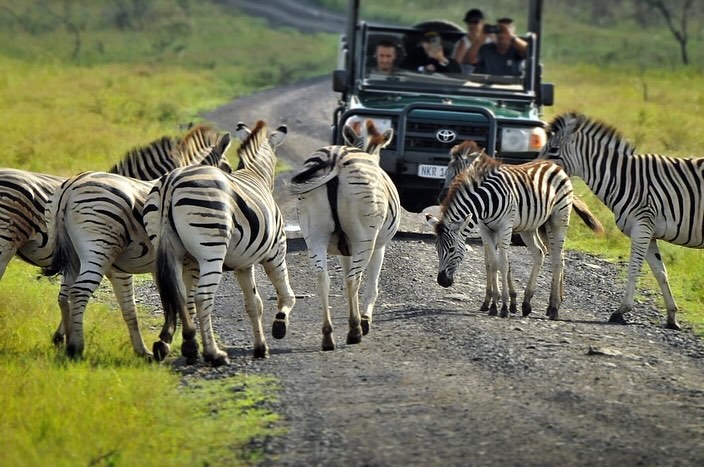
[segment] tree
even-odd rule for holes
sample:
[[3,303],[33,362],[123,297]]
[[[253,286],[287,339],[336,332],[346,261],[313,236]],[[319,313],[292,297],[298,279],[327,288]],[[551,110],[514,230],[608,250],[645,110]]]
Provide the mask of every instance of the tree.
[[[687,47],[689,41],[688,24],[688,20],[691,16],[694,6],[695,0],[685,0],[677,1],[669,0],[666,2],[663,0],[637,0],[637,2],[657,11],[663,16],[670,31],[679,44],[681,56],[684,65],[688,65],[689,61]],[[678,6],[681,11],[678,19],[677,14]]]

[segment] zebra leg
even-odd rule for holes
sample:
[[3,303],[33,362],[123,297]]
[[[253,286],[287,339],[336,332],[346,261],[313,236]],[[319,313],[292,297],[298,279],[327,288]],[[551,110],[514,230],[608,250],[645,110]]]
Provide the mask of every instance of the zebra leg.
[[[214,305],[215,294],[222,277],[222,261],[208,263],[204,262],[200,264],[200,273],[198,285],[195,295],[195,300],[197,312],[197,317],[199,322],[203,344],[203,356],[205,361],[210,363],[216,367],[230,363],[226,353],[220,350],[215,341],[212,326],[211,316]],[[219,258],[224,258],[224,254],[215,256]],[[246,297],[247,292],[243,290]]]
[[490,231],[484,227],[480,227],[480,233],[484,246],[486,270],[487,270],[487,293],[491,295],[491,303],[488,309],[489,316],[498,316],[497,304],[499,297],[499,290],[498,275],[499,271],[498,264],[498,256],[496,244],[495,233]]
[[182,323],[182,336],[181,355],[185,357],[188,365],[197,364],[199,352],[197,340],[196,336],[197,332],[194,322],[195,314],[196,316],[195,297],[196,286],[199,276],[198,267],[192,260],[186,260],[182,272],[183,285],[184,285],[183,291],[187,294],[186,308],[181,308],[178,313]]
[[628,281],[621,304],[617,311],[613,312],[609,319],[609,323],[627,324],[624,318],[624,314],[632,309],[634,305],[634,298],[637,280],[640,274],[645,256],[650,242],[652,238],[652,229],[645,228],[641,223],[637,223],[632,229],[630,233],[631,243],[631,254],[629,262],[628,275]]
[[537,232],[533,231],[529,232],[521,232],[520,235],[523,241],[530,252],[533,260],[533,264],[527,285],[524,292],[524,296],[522,304],[522,316],[528,316],[532,311],[531,301],[535,292],[538,276],[544,262],[545,253],[544,246],[537,236]]
[[262,321],[263,315],[263,304],[255,283],[254,270],[252,266],[236,270],[235,274],[241,289],[243,293],[245,309],[250,319],[252,326],[254,341],[254,347],[253,352],[254,358],[265,358],[269,356],[269,353],[265,338]]
[[286,251],[285,236],[279,246],[279,251],[275,257],[263,263],[264,270],[275,288],[277,295],[277,307],[278,311],[272,324],[272,336],[276,339],[281,339],[285,337],[288,325],[288,317],[295,303],[295,295],[290,286],[286,261],[285,257]]
[[58,303],[61,314],[61,319],[55,332],[52,338],[53,345],[59,346],[65,343],[65,338],[67,331],[65,324],[67,319],[70,315],[69,312],[68,289],[68,285],[62,280],[58,297]]
[[132,345],[134,350],[139,356],[152,357],[152,353],[148,349],[142,337],[139,325],[136,309],[136,305],[134,296],[133,275],[112,270],[108,272],[107,276],[112,285],[114,293],[120,307],[131,338]]
[[660,287],[666,305],[667,315],[667,322],[666,327],[669,329],[682,330],[676,319],[676,314],[678,309],[670,288],[666,269],[656,241],[651,239],[646,256],[646,259]]
[[316,239],[311,236],[307,236],[306,241],[309,246],[309,259],[315,271],[318,293],[321,301],[322,315],[323,320],[322,329],[322,351],[331,351],[335,349],[335,342],[329,302],[329,292],[330,280],[327,267],[327,255],[326,250],[329,239],[321,238]]
[[385,246],[374,249],[366,271],[366,278],[362,302],[363,311],[361,315],[361,323],[363,335],[367,335],[370,329],[372,322],[373,311],[379,292],[379,278],[385,255]]
[[352,256],[339,256],[339,261],[342,267],[345,278],[345,284],[349,313],[348,319],[349,327],[346,342],[348,344],[357,344],[361,342],[363,332],[361,324],[361,316],[359,306],[359,291],[362,272],[369,259],[363,260],[363,256],[357,253]]
[[550,320],[557,320],[560,306],[561,306],[563,293],[564,269],[563,247],[566,235],[569,218],[567,217],[561,221],[561,225],[554,226],[548,225],[546,227],[550,244],[550,251],[552,271],[552,275],[550,299],[546,313]]
[[[66,349],[67,355],[71,358],[78,358],[82,357],[84,349],[83,318],[86,306],[93,294],[100,284],[105,274],[103,268],[96,270],[85,270],[82,262],[80,271],[73,282],[67,281],[67,284],[70,283],[68,298],[69,302],[69,315],[68,320],[64,320],[67,333],[66,336]],[[92,267],[96,264],[88,264]]]
[[488,311],[490,306],[491,300],[493,297],[493,285],[495,281],[495,277],[492,276],[492,270],[490,266],[490,256],[491,254],[489,250],[490,246],[487,242],[483,242],[483,246],[484,254],[486,277],[485,296],[483,301],[480,307],[480,311]]
[[510,227],[502,237],[501,237],[499,249],[499,269],[501,280],[501,302],[502,304],[499,316],[506,319],[509,315],[508,306],[509,297],[508,276],[508,270],[509,266],[508,259],[508,252],[511,236],[511,230]]
[[517,294],[514,283],[512,275],[512,268],[509,262],[508,269],[507,278],[509,290],[510,303],[509,310],[511,314],[517,313]]

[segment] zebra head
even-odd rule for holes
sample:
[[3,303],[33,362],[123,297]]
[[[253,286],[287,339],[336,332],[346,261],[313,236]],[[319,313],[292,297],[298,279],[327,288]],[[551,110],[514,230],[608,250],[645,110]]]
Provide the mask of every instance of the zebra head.
[[379,158],[381,149],[385,148],[391,142],[394,133],[392,127],[380,133],[371,119],[366,119],[364,126],[358,120],[344,125],[342,133],[343,139],[346,145],[351,147],[355,147],[367,153],[375,156]]
[[446,171],[445,180],[441,191],[438,197],[438,202],[441,203],[447,195],[450,187],[456,175],[462,172],[471,165],[471,163],[475,160],[482,150],[477,143],[471,140],[468,140],[452,147],[449,154],[451,158]]
[[473,228],[475,224],[471,215],[464,219],[447,222],[443,219],[439,219],[431,214],[426,213],[426,220],[434,229],[436,237],[435,245],[439,261],[438,266],[437,283],[443,287],[448,287],[452,285],[454,280],[454,275],[459,265],[464,258],[466,250],[465,242],[466,232]]
[[585,115],[570,112],[566,112],[555,117],[550,124],[547,132],[548,136],[547,142],[541,151],[538,157],[540,159],[550,160],[557,163],[570,172],[567,167],[569,160],[569,156],[574,150],[574,137],[579,129],[585,121]]

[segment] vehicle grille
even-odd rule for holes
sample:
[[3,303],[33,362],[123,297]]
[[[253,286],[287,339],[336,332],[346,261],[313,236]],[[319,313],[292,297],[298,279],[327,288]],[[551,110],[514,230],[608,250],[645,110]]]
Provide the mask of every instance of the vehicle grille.
[[[489,129],[488,125],[474,122],[440,122],[415,121],[409,118],[407,124],[405,139],[405,151],[430,152],[447,152],[453,146],[463,141],[470,140],[477,142],[480,146],[484,147],[489,135]],[[436,137],[436,133],[442,129],[446,129],[453,130],[457,136],[455,140],[446,143],[439,141]]]

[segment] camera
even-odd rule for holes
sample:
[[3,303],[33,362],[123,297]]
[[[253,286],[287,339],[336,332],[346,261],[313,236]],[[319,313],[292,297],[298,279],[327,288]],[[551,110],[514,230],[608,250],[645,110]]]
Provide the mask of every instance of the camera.
[[485,24],[483,28],[483,32],[486,34],[491,34],[500,33],[501,29],[499,25]]

